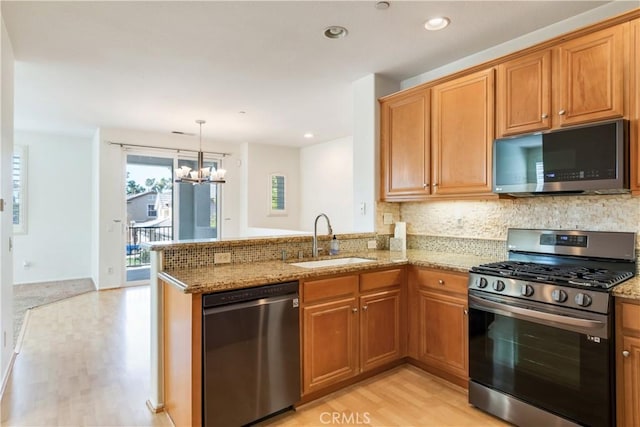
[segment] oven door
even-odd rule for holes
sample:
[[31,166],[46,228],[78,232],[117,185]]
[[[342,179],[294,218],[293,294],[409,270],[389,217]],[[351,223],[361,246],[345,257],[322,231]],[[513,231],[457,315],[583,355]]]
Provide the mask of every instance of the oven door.
[[610,426],[615,424],[615,414],[612,323],[607,316],[490,294],[469,290],[469,374],[471,380],[484,386],[512,396],[531,405],[584,425],[595,426]]

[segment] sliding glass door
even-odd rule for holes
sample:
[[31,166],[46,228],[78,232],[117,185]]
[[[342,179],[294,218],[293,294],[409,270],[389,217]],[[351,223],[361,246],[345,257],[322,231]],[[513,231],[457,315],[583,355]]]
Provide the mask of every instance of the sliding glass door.
[[[203,239],[217,239],[220,235],[220,204],[221,186],[213,184],[202,184],[178,183],[174,182],[174,170],[184,165],[194,169],[198,168],[196,156],[177,155],[173,153],[162,155],[135,151],[126,155],[126,169],[125,192],[126,208],[125,247],[126,284],[131,285],[147,283],[150,276],[150,254],[143,243],[161,241]],[[205,157],[205,167],[221,168],[221,159]]]
[[[177,220],[177,238],[181,240],[194,239],[217,239],[220,235],[219,222],[220,204],[220,186],[213,184],[206,184],[176,183],[179,202]],[[197,170],[197,160],[179,157],[177,161],[177,167],[186,166]],[[204,167],[220,168],[220,160],[205,157]]]

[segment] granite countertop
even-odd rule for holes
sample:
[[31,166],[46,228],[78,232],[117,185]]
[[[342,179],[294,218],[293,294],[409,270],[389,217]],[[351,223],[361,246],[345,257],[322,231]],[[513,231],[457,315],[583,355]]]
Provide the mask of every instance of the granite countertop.
[[424,267],[439,268],[466,273],[472,266],[500,260],[490,258],[452,253],[432,252],[421,250],[408,250],[404,252],[391,252],[387,250],[373,250],[355,253],[342,253],[334,258],[355,257],[369,258],[373,262],[317,268],[303,268],[290,264],[301,261],[308,261],[312,259],[292,259],[285,261],[269,261],[250,263],[228,264],[189,269],[178,269],[159,272],[159,277],[188,293],[205,293],[244,288],[258,285],[305,279],[333,274],[344,274],[408,264]]
[[631,299],[640,300],[640,276],[636,276],[613,288],[612,294],[616,297],[626,298]]
[[[285,261],[269,261],[250,263],[228,264],[189,269],[178,269],[159,272],[159,277],[188,293],[206,293],[245,288],[260,285],[312,278],[334,274],[358,273],[376,269],[408,264],[422,267],[439,268],[466,273],[473,266],[485,263],[500,261],[500,259],[461,254],[418,250],[408,250],[404,253],[385,250],[372,250],[356,253],[343,253],[333,258],[356,257],[371,259],[373,262],[315,268],[304,268],[291,265],[293,263],[312,260],[308,258],[302,260],[292,259]],[[640,276],[636,276],[613,289],[612,294],[617,297],[640,300]],[[329,259],[333,257],[322,257],[321,259]]]

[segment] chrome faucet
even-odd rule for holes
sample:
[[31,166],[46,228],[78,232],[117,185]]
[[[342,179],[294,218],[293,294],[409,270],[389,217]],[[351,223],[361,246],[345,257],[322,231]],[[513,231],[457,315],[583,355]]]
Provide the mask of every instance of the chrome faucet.
[[317,233],[317,227],[318,221],[320,217],[324,217],[326,220],[328,228],[328,234],[331,235],[333,234],[332,228],[330,222],[330,221],[327,215],[323,213],[321,213],[315,218],[314,227],[313,243],[312,248],[312,254],[313,258],[318,256]]

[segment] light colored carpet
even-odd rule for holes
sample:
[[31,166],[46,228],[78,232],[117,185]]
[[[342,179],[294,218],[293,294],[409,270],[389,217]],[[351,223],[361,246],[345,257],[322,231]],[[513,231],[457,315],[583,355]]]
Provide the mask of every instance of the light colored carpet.
[[92,291],[96,290],[94,285],[91,279],[87,278],[85,279],[71,280],[15,285],[13,289],[14,293],[13,301],[14,317],[14,328],[13,341],[15,347],[24,319],[25,313],[29,309]]

